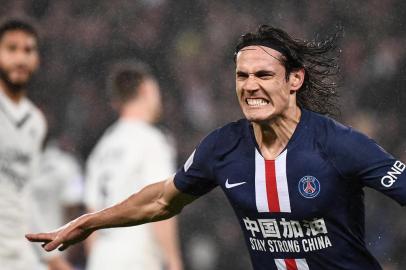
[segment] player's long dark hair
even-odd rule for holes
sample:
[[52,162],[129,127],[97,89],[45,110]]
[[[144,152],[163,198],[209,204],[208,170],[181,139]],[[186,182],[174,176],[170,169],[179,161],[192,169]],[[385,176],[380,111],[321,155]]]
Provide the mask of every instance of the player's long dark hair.
[[318,113],[330,115],[335,115],[339,112],[337,104],[337,100],[338,96],[336,79],[339,72],[338,58],[339,54],[337,43],[342,34],[342,27],[338,27],[338,29],[334,35],[322,41],[309,41],[294,39],[281,29],[266,25],[261,25],[257,31],[245,34],[240,39],[235,50],[235,57],[240,49],[252,45],[261,45],[269,47],[281,52],[284,57],[282,60],[286,70],[286,79],[288,79],[290,72],[296,69],[304,68],[305,72],[305,77],[304,82],[297,94],[297,102],[302,107]]

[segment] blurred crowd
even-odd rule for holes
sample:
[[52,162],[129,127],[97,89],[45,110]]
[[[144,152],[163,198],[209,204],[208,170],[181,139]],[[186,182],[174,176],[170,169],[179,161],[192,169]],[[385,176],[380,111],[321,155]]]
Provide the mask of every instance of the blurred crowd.
[[[406,43],[406,2],[398,0],[342,1],[323,0],[301,1],[271,1],[137,0],[96,0],[73,1],[61,0],[2,0],[0,7],[1,18],[9,17],[28,18],[36,24],[40,33],[41,68],[30,88],[29,96],[41,107],[47,117],[51,137],[63,140],[64,145],[82,164],[104,130],[116,117],[109,103],[109,92],[106,81],[110,66],[121,60],[136,59],[148,63],[159,80],[164,96],[164,113],[161,127],[177,141],[178,165],[182,164],[198,143],[209,131],[228,122],[242,117],[234,91],[234,72],[233,51],[238,37],[264,23],[280,27],[298,38],[320,40],[335,33],[338,25],[343,25],[344,33],[339,45],[341,50],[340,101],[341,113],[335,118],[366,133],[391,153],[402,160],[406,160],[406,117],[406,51],[404,47]],[[238,224],[224,196],[217,190],[185,209],[180,218],[180,232],[186,267],[191,270],[226,269],[240,270],[250,269],[248,255]],[[398,241],[406,238],[406,212],[395,203],[374,192],[366,191],[367,239],[368,246],[387,270],[399,270],[406,266],[406,241]],[[84,257],[76,258],[77,267],[84,264]]]

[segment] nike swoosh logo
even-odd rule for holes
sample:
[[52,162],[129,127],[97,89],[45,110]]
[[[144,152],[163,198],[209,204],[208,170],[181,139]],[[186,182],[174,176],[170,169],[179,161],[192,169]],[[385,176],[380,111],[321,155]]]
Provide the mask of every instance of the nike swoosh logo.
[[246,182],[242,182],[234,183],[230,184],[228,178],[225,183],[225,187],[228,189],[236,187],[241,185],[246,184]]

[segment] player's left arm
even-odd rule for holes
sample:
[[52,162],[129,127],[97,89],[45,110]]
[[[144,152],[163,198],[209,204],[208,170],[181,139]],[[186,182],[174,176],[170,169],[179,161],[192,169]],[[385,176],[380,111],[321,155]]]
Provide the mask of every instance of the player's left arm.
[[395,158],[381,147],[373,140],[362,134],[350,128],[336,136],[335,150],[330,150],[334,163],[340,172],[345,176],[351,179],[359,179],[362,186],[367,186],[383,193],[396,201],[404,207],[406,204],[406,166],[404,162]]
[[120,203],[97,212],[83,215],[55,231],[46,233],[30,234],[26,235],[27,239],[33,242],[42,242],[44,250],[49,251],[59,248],[59,250],[64,250],[70,246],[85,239],[96,230],[108,228],[133,226],[167,219],[180,213],[183,207],[195,200],[197,197],[183,193],[175,187],[173,177],[171,177],[164,181],[149,185]]

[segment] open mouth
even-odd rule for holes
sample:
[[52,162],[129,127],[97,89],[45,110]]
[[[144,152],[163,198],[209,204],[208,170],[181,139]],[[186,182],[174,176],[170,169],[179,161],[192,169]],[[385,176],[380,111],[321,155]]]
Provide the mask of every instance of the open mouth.
[[246,98],[245,100],[247,105],[254,107],[258,107],[268,105],[269,103],[269,101],[265,99],[261,98]]

